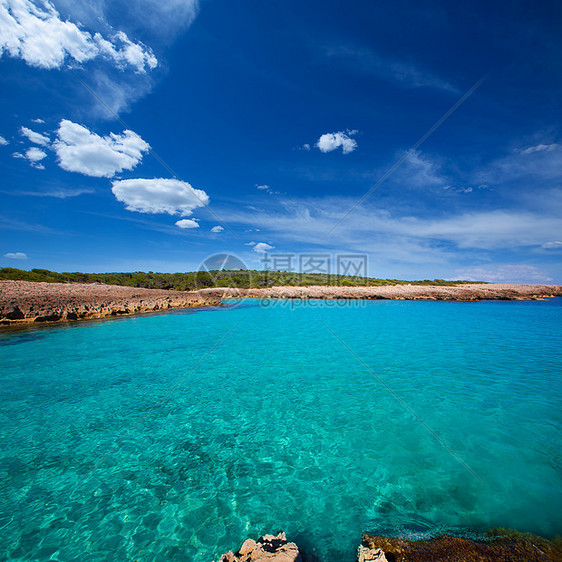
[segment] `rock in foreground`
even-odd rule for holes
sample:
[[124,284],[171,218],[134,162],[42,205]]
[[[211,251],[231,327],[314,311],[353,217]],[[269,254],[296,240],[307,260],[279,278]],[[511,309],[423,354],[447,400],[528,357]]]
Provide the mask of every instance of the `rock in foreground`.
[[[374,551],[378,549],[384,552],[385,558],[380,558],[389,562],[506,562],[562,562],[562,545],[534,535],[515,532],[504,532],[496,533],[492,531],[487,541],[477,541],[446,535],[440,536],[427,541],[410,541],[403,539],[362,534],[363,549]],[[376,558],[359,558],[359,560],[380,560]]]
[[220,299],[212,295],[201,294],[197,291],[189,292],[138,288],[98,284],[72,284],[17,281],[0,281],[0,324],[23,324],[33,322],[50,322],[100,318],[173,308],[184,308],[214,305],[220,304]]
[[289,543],[284,532],[280,532],[277,536],[271,535],[265,535],[256,541],[249,539],[245,541],[239,550],[235,554],[231,551],[225,554],[220,558],[220,562],[301,562],[302,560],[296,543]]

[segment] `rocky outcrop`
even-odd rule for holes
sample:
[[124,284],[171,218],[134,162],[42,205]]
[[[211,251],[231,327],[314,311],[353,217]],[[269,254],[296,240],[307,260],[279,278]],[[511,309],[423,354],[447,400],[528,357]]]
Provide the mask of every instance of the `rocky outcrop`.
[[236,553],[230,551],[220,557],[220,562],[302,562],[298,547],[295,543],[288,542],[284,532],[280,532],[277,536],[271,535],[265,535],[257,540],[257,542],[252,539],[247,539]]
[[476,541],[447,535],[443,535],[426,541],[411,541],[399,538],[385,537],[363,534],[359,555],[360,562],[370,560],[380,560],[376,558],[361,558],[361,549],[371,552],[379,551],[384,553],[385,558],[379,559],[391,562],[536,562],[562,562],[562,544],[529,534],[515,532],[497,533],[492,531],[486,540]]
[[207,306],[220,304],[220,298],[213,295],[198,293],[136,288],[97,284],[76,284],[38,283],[23,281],[0,281],[0,324],[6,325],[47,322],[68,321],[109,317],[152,311],[166,310],[172,308],[183,308]]
[[363,545],[360,545],[358,549],[358,562],[388,562],[388,561],[383,550],[379,548],[370,548]]
[[249,297],[254,298],[293,299],[316,299],[339,300],[355,299],[374,300],[379,299],[402,300],[438,300],[461,301],[496,300],[540,300],[551,297],[562,296],[562,286],[556,285],[493,284],[463,284],[452,286],[398,284],[396,285],[347,287],[339,286],[310,286],[306,287],[280,286],[258,289],[219,288],[213,289],[203,289],[199,293],[213,295],[223,298]]

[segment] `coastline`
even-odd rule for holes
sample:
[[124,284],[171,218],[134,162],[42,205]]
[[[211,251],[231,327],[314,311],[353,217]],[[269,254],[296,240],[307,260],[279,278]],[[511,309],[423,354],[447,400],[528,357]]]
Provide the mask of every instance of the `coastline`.
[[107,318],[174,309],[213,306],[221,304],[220,299],[212,295],[204,295],[197,292],[186,292],[95,284],[70,284],[17,281],[0,281],[0,326],[18,326],[36,323],[52,323]]
[[305,299],[325,299],[404,300],[430,300],[467,301],[490,300],[540,300],[553,297],[562,296],[562,285],[500,284],[478,284],[461,284],[452,286],[403,284],[376,286],[308,286],[304,287],[292,286],[278,286],[256,289],[223,288],[201,289],[199,294],[219,296],[223,298],[236,298]]
[[[483,537],[476,539],[444,534],[428,539],[411,540],[398,537],[379,536],[363,533],[357,551],[357,562],[434,562],[438,561],[459,562],[510,562],[516,560],[531,562],[559,562],[562,558],[562,543],[558,540],[551,540],[535,535],[511,529],[493,528]],[[248,538],[236,552],[230,551],[222,555],[219,562],[305,562],[309,559],[296,543],[290,542],[284,532],[279,532],[278,536],[267,534],[255,540]]]
[[0,326],[24,325],[34,323],[51,323],[113,317],[165,310],[220,305],[225,298],[288,299],[314,299],[337,300],[359,299],[366,300],[404,300],[459,301],[467,302],[483,300],[541,300],[562,295],[562,285],[466,284],[451,286],[401,284],[397,285],[344,287],[340,286],[279,286],[257,289],[221,288],[209,288],[196,291],[180,291],[126,287],[116,285],[32,282],[3,280],[0,284]]

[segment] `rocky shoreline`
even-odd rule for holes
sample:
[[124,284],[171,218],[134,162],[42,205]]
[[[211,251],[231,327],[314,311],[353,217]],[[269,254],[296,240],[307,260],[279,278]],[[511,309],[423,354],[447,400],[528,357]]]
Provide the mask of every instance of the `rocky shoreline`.
[[67,284],[18,281],[0,281],[0,325],[22,325],[33,323],[55,322],[102,318],[179,308],[185,308],[217,305],[221,303],[220,299],[212,295],[203,295],[197,292],[185,292],[124,287],[120,286],[96,284]]
[[[443,535],[427,540],[415,541],[394,537],[377,536],[364,533],[357,551],[357,562],[446,562],[562,562],[562,541],[551,541],[535,535],[504,529],[491,529],[485,539],[474,540],[448,535]],[[305,553],[300,551],[296,544],[288,541],[285,533],[281,532],[277,535],[265,535],[257,540],[247,539],[236,553],[231,551],[222,555],[219,562],[307,562],[308,558]]]
[[266,288],[254,289],[222,288],[200,290],[199,293],[219,296],[223,298],[244,297],[251,298],[296,299],[356,299],[375,300],[379,299],[398,300],[439,300],[462,301],[495,300],[539,300],[558,296],[562,296],[562,285],[500,284],[463,284],[452,286],[399,284],[395,285],[346,287],[342,286],[309,286],[305,287],[287,286],[278,286]]
[[2,280],[0,284],[0,325],[19,325],[33,323],[71,321],[109,317],[170,309],[220,305],[224,298],[286,299],[367,300],[387,299],[394,300],[470,301],[487,300],[539,300],[562,295],[562,286],[554,285],[465,284],[453,286],[413,285],[407,284],[367,287],[313,286],[304,287],[284,286],[256,289],[212,288],[186,292],[167,290],[135,288],[112,285],[94,284],[52,283]]

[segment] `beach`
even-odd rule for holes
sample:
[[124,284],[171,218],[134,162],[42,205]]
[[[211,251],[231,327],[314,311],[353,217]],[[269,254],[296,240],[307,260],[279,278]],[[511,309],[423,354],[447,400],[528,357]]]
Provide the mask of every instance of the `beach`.
[[50,283],[6,280],[0,282],[0,325],[16,325],[30,323],[72,321],[111,317],[164,310],[219,305],[225,299],[238,297],[264,299],[355,299],[376,300],[380,299],[397,300],[473,301],[486,300],[534,300],[562,296],[562,285],[502,284],[464,284],[449,286],[401,284],[369,287],[317,286],[298,287],[292,286],[278,286],[258,289],[218,288],[202,289],[198,291],[179,291],[138,288],[98,284]]

